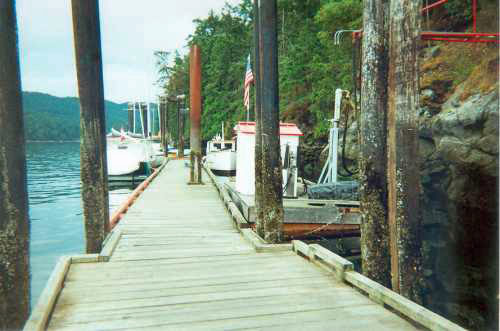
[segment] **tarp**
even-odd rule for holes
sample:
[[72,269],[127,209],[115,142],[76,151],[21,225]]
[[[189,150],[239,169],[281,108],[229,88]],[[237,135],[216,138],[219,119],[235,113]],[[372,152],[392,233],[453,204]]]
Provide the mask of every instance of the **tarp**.
[[359,183],[356,181],[340,181],[342,182],[322,184],[313,185],[308,187],[307,192],[309,199],[336,200],[346,200],[359,201]]

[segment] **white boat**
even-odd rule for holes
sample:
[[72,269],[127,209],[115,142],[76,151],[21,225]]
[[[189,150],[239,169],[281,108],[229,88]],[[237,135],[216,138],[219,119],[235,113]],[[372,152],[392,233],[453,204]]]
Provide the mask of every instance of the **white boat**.
[[217,135],[217,136],[207,143],[207,148],[205,162],[212,171],[217,172],[228,174],[233,174],[236,170],[236,145],[235,140],[224,140],[224,128],[222,125],[222,136]]
[[153,161],[155,160],[155,156],[151,140],[147,139],[139,139],[131,137],[122,131],[113,130],[107,137],[107,155],[108,175],[110,176],[110,180],[114,180],[113,176],[122,176],[131,177],[145,175],[149,175]]
[[155,137],[152,140],[152,146],[154,157],[154,159],[152,163],[152,166],[156,168],[162,164],[165,158],[165,156],[164,151],[159,138]]

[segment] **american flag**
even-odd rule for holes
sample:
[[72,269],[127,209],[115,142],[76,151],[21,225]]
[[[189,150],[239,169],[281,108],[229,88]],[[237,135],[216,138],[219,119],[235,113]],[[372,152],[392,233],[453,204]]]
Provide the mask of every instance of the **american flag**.
[[246,71],[244,83],[244,105],[248,112],[250,105],[250,85],[253,83],[254,79],[250,63],[250,55],[248,55],[247,60]]

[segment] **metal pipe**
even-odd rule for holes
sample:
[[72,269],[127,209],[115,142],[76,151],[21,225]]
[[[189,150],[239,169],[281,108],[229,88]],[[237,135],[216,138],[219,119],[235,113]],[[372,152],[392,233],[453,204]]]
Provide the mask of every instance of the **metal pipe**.
[[192,45],[190,52],[190,113],[190,146],[191,150],[190,157],[191,164],[190,179],[190,184],[202,184],[201,171],[201,113],[202,109],[201,94],[201,77],[202,73],[201,68],[201,51],[199,45]]
[[78,81],[78,90],[80,99],[81,131],[81,143],[80,147],[82,194],[86,236],[86,253],[99,253],[102,248],[102,244],[108,233],[109,223],[108,180],[106,153],[106,136],[104,95],[102,65],[99,14],[98,0],[72,0],[72,9],[74,40]]
[[29,240],[30,234],[26,177],[25,143],[19,59],[16,13],[14,0],[0,1],[0,171],[0,252],[0,266],[2,282],[2,290],[0,290],[0,330],[17,330],[22,328],[29,314],[30,302]]

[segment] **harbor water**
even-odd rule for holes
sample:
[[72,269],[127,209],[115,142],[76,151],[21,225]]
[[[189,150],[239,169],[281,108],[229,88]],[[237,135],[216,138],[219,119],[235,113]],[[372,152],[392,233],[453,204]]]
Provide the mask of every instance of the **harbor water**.
[[[85,245],[83,215],[80,191],[80,171],[79,142],[30,142],[26,144],[28,189],[29,201],[29,211],[31,226],[30,251],[31,285],[31,306],[36,303],[49,277],[59,258],[64,255],[80,254],[85,253]],[[110,187],[110,213],[122,203],[134,188],[130,186]]]

